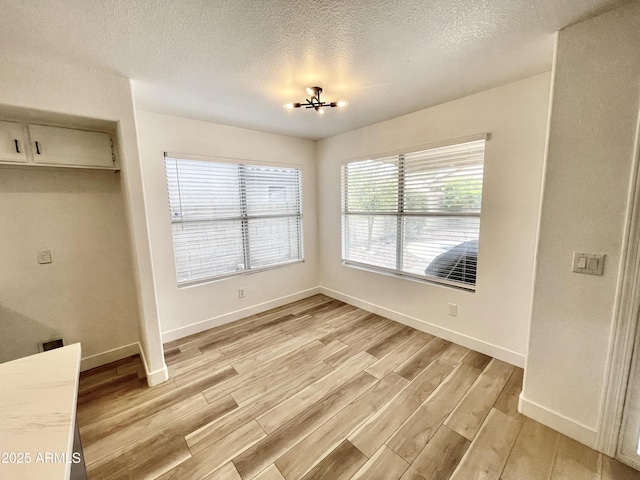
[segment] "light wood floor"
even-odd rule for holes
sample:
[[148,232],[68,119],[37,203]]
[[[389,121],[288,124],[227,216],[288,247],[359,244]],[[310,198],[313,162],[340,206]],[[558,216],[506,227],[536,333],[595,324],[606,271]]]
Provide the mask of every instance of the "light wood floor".
[[329,298],[319,295],[164,345],[171,380],[154,388],[145,387],[139,357],[133,357],[81,374],[78,419],[90,479],[167,479],[250,480],[314,479],[411,480],[623,480],[640,479],[639,473],[517,413],[523,371],[519,368]]

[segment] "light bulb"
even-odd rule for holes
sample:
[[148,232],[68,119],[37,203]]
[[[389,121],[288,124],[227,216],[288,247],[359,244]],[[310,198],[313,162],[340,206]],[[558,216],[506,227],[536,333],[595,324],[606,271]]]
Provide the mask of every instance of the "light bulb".
[[313,96],[315,95],[315,91],[311,87],[307,87],[306,90],[308,94],[308,95]]
[[344,107],[348,105],[348,102],[344,101],[338,101],[337,104],[338,107]]
[[324,108],[319,108],[318,111],[319,114],[324,114]]
[[294,107],[293,103],[288,103],[283,106],[286,109],[293,109]]

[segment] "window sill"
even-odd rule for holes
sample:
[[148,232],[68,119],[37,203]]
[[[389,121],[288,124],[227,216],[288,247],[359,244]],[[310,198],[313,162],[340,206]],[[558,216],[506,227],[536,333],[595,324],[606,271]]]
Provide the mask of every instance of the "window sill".
[[401,273],[396,271],[350,261],[343,260],[342,265],[347,267],[382,275],[434,286],[448,288],[470,293],[475,293],[476,289],[476,285],[465,285],[436,277],[422,277],[406,273]]
[[213,277],[208,277],[190,281],[181,282],[177,284],[178,289],[194,287],[229,279],[235,277],[260,273],[281,268],[300,263],[305,263],[304,259],[300,260],[296,260],[284,263],[265,267],[239,271]]

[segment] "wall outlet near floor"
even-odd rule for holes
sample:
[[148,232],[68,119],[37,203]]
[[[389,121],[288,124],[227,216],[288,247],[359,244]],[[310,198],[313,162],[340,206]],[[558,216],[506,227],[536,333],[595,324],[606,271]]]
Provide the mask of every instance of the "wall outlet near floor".
[[448,315],[451,316],[456,317],[457,315],[457,304],[451,303],[449,303],[448,306]]
[[51,251],[48,249],[42,249],[38,250],[38,260],[39,264],[47,264],[52,263]]
[[244,298],[245,296],[245,289],[243,288],[238,288],[238,298]]

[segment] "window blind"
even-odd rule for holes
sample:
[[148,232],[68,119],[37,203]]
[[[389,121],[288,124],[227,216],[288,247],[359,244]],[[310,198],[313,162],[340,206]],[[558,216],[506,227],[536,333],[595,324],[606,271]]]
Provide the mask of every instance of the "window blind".
[[343,262],[390,272],[473,289],[476,283],[477,258],[482,194],[485,140],[478,140],[459,144],[377,159],[352,162],[342,166]]
[[256,269],[266,268],[302,260],[301,173],[299,169],[290,168],[174,158],[165,155],[165,163],[176,269],[178,284],[182,285]]

